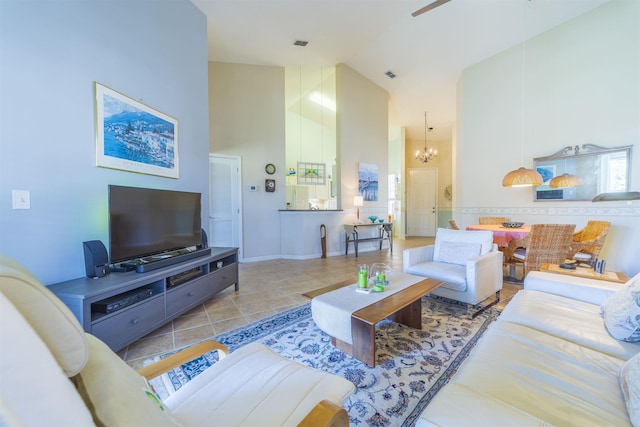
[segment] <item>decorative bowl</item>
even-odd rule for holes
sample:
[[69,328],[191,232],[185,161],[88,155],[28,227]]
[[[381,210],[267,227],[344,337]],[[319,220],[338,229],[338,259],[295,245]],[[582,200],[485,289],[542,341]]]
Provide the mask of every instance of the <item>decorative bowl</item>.
[[523,226],[525,224],[522,222],[503,222],[502,225],[503,227],[508,228],[519,228]]
[[386,282],[387,285],[389,280],[392,275],[392,270],[390,266],[386,264],[382,263],[375,263],[370,266],[369,272],[369,284],[374,285],[380,279],[381,282]]
[[370,223],[375,223],[375,222],[378,218],[378,216],[369,216],[368,219],[372,222]]
[[384,219],[378,219],[379,224],[380,223],[384,223]]

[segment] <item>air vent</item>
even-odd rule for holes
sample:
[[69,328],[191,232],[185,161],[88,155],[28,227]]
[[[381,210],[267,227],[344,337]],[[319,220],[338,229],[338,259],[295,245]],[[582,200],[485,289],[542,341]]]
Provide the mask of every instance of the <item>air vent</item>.
[[391,71],[387,71],[385,74],[390,78],[392,79],[396,77],[396,75]]
[[297,40],[294,42],[294,46],[301,46],[303,47],[307,45],[308,43],[308,41],[301,40]]

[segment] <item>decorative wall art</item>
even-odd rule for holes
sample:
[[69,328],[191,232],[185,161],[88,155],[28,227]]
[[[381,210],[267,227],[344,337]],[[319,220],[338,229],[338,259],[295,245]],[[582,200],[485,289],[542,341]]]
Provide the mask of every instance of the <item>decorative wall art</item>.
[[359,163],[358,180],[358,191],[365,201],[378,201],[378,168],[377,164]]
[[537,166],[536,169],[538,173],[542,176],[543,180],[543,184],[548,184],[551,179],[556,176],[556,166],[554,165],[549,165],[545,166]]
[[96,150],[96,166],[173,178],[179,178],[178,135],[178,121],[173,118],[107,87],[95,82]]
[[302,162],[298,162],[297,165],[298,170],[297,173],[297,181],[299,185],[326,185],[326,164],[322,163]]

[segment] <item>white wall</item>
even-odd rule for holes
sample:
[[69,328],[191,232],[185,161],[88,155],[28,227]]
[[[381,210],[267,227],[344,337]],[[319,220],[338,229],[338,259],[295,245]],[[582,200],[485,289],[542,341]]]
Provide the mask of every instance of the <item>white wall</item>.
[[[258,260],[278,258],[281,252],[280,243],[280,218],[277,210],[286,208],[285,179],[286,175],[285,146],[284,68],[213,62],[209,62],[210,152],[240,156],[242,164],[242,190],[243,258]],[[272,193],[265,192],[265,179],[276,179],[276,191]],[[267,163],[275,164],[277,170],[275,175],[267,175],[264,168]],[[260,189],[255,192],[248,191],[249,185],[257,185]]]
[[[385,91],[348,67],[340,64],[336,70],[338,115],[337,122],[338,175],[342,182],[342,195],[342,213],[332,214],[328,217],[317,212],[297,214],[310,216],[303,221],[305,229],[311,230],[308,237],[299,232],[298,239],[310,239],[311,245],[299,245],[290,241],[291,229],[283,230],[281,224],[290,224],[286,219],[290,213],[279,213],[287,207],[284,188],[285,160],[285,107],[284,68],[211,62],[209,65],[211,152],[242,156],[244,260],[249,262],[287,257],[303,259],[320,255],[319,224],[327,222],[327,252],[332,255],[344,251],[344,230],[339,224],[356,221],[352,200],[357,191],[357,170],[359,162],[376,163],[379,167],[381,196],[378,202],[368,202],[361,211],[361,216],[376,215],[386,217],[388,158],[388,95]],[[264,193],[264,179],[268,177],[264,171],[265,163],[273,163],[278,169],[276,176],[278,190],[274,193]],[[247,191],[250,184],[258,184],[262,189],[255,193]],[[362,245],[362,252],[374,248]]]
[[[125,2],[79,1],[44,1],[1,0],[0,9],[0,250],[25,265],[45,284],[85,276],[82,241],[101,240],[108,246],[107,187],[111,184],[202,192],[202,218],[208,218],[208,195],[207,56],[205,16],[188,0],[155,1],[152,8],[148,1],[132,0]],[[95,167],[94,80],[99,82],[179,120],[179,144],[180,176],[177,180]],[[11,206],[11,189],[30,190],[31,210],[13,210]]]
[[458,84],[459,95],[455,177],[454,189],[455,201],[454,217],[460,225],[476,223],[478,216],[494,214],[529,223],[575,223],[580,230],[589,219],[612,221],[612,227],[600,257],[607,260],[607,267],[632,275],[640,271],[640,202],[534,202],[531,188],[505,188],[501,186],[502,177],[509,171],[521,166],[532,167],[534,158],[552,154],[566,146],[581,145],[587,143],[610,147],[633,144],[631,190],[640,190],[640,1],[613,1],[527,42],[525,47],[524,98],[524,148],[521,150],[522,47],[513,48],[465,70]]
[[388,146],[389,142],[388,121],[388,93],[384,90],[349,67],[343,64],[338,64],[336,71],[337,93],[338,102],[337,127],[338,166],[340,166],[341,186],[338,197],[341,201],[341,208],[355,214],[352,198],[358,194],[358,171],[359,163],[369,163],[378,165],[379,181],[378,202],[366,202],[360,210],[361,219],[374,214],[386,219],[387,207]]

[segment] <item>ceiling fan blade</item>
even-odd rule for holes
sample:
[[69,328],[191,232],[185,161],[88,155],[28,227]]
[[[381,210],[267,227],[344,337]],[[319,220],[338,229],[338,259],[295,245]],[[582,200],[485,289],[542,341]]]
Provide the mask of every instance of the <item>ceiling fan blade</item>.
[[437,0],[420,9],[410,14],[414,17],[418,16],[433,9],[442,5],[452,0]]

